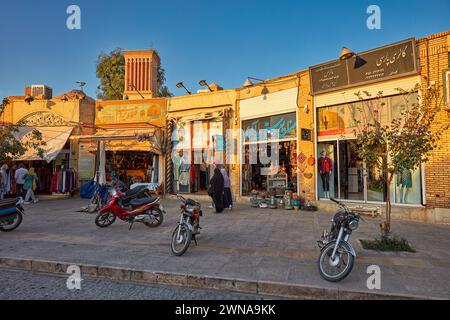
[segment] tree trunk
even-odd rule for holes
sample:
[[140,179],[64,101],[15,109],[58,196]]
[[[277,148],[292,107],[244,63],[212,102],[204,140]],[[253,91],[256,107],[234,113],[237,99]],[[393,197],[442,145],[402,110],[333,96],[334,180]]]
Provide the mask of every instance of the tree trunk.
[[388,177],[386,187],[386,219],[382,226],[382,233],[384,237],[388,237],[389,234],[391,230],[391,201],[390,188],[392,180],[394,175],[392,174],[388,174]]

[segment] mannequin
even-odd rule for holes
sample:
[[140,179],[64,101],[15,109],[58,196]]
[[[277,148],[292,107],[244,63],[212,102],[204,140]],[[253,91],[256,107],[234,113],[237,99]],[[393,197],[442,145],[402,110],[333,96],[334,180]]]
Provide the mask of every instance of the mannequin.
[[411,171],[401,168],[397,174],[397,186],[399,190],[399,203],[406,203],[406,198],[408,191],[408,189],[412,188],[412,176]]
[[324,193],[324,197],[329,199],[330,197],[329,190],[330,192],[330,187],[329,182],[332,170],[332,161],[328,156],[327,152],[324,149],[321,153],[321,157],[319,158],[318,165],[319,173],[321,177],[322,181],[323,189]]

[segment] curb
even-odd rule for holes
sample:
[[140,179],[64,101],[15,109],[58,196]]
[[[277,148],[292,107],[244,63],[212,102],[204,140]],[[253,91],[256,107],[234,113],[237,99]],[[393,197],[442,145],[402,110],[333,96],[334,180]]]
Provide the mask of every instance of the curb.
[[360,291],[343,290],[335,288],[324,288],[306,285],[298,285],[286,283],[227,278],[162,272],[158,271],[139,270],[106,266],[98,266],[85,264],[38,260],[11,258],[0,258],[0,268],[9,269],[15,269],[34,272],[52,274],[67,274],[66,271],[70,265],[79,265],[82,276],[120,281],[128,281],[140,283],[187,287],[197,289],[222,290],[242,293],[262,295],[294,299],[344,300],[416,300],[443,299],[424,296],[407,295],[386,293],[376,293]]

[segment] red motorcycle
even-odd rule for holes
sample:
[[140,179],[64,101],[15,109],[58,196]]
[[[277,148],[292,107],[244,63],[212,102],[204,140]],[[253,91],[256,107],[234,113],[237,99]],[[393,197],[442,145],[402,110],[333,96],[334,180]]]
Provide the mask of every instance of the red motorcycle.
[[130,230],[135,222],[140,222],[151,228],[157,227],[163,223],[163,214],[165,211],[160,202],[160,198],[135,198],[131,200],[128,199],[127,194],[121,193],[116,186],[111,193],[111,197],[108,204],[101,208],[95,220],[95,224],[99,227],[104,228],[113,224],[117,218],[123,221],[130,223]]

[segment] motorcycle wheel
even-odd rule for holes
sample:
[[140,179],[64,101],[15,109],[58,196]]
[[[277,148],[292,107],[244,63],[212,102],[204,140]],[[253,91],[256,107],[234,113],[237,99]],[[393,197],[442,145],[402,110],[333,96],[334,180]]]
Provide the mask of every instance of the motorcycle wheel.
[[331,242],[324,247],[321,252],[319,259],[319,270],[321,277],[328,281],[333,282],[337,282],[342,280],[348,276],[352,270],[354,263],[354,257],[345,246],[343,242],[340,243],[336,255],[334,262],[331,258],[334,249],[336,244],[335,242]]
[[7,221],[9,222],[0,222],[0,230],[4,232],[9,232],[14,230],[21,224],[23,217],[22,218],[22,213],[19,211],[17,211],[15,216],[11,217],[12,218]]
[[[180,256],[184,254],[186,252],[190,245],[192,238],[192,233],[187,224],[184,223],[176,227],[172,235],[171,248],[172,253],[176,256]],[[178,231],[180,228],[180,236],[177,240]]]
[[151,208],[151,209],[147,211],[147,213],[149,216],[149,220],[144,220],[143,223],[148,227],[153,228],[157,227],[161,225],[164,219],[162,211],[158,208],[154,207],[156,208]]
[[105,213],[100,213],[96,216],[95,220],[95,224],[99,227],[101,228],[105,228],[111,225],[115,222],[116,218],[116,217],[113,213],[109,212],[103,212]]

